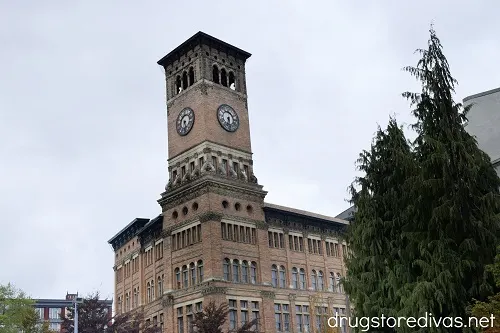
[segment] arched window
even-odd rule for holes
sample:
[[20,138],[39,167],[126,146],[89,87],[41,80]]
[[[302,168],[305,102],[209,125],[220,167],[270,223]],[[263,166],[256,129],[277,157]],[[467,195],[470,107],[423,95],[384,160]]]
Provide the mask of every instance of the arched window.
[[125,310],[126,312],[130,310],[130,298],[129,293],[126,293],[125,300]]
[[184,90],[189,86],[188,80],[188,76],[186,71],[184,71],[182,77],[182,86]]
[[293,267],[292,270],[292,288],[294,289],[298,289],[298,271],[296,267]]
[[236,283],[240,282],[239,269],[239,261],[237,260],[233,260],[232,271],[233,282]]
[[305,270],[301,268],[299,272],[299,288],[303,290],[306,289],[306,275]]
[[315,270],[312,270],[311,277],[311,284],[312,290],[317,291],[317,274]]
[[224,68],[222,69],[221,70],[221,83],[222,85],[227,87],[228,86],[226,70]]
[[235,77],[233,72],[231,70],[229,73],[229,85],[230,89],[235,90],[236,90],[235,81]]
[[181,92],[182,90],[182,84],[180,75],[179,74],[176,78],[175,89],[175,94],[177,94]]
[[191,286],[197,285],[196,284],[196,268],[194,263],[190,263],[190,272],[191,282]]
[[187,267],[185,264],[182,268],[182,272],[183,286],[185,288],[189,286],[188,268]]
[[198,283],[202,283],[204,278],[204,269],[203,262],[204,261],[200,260],[197,262],[198,278]]
[[225,257],[223,264],[223,268],[224,280],[226,281],[230,281],[230,260],[226,258]]
[[122,303],[122,299],[121,297],[122,296],[118,297],[117,312],[120,313],[121,313],[122,309],[121,307]]
[[193,85],[195,81],[194,71],[193,67],[190,67],[189,70],[189,86]]
[[151,280],[151,300],[154,300],[155,298],[155,281],[153,280]]
[[249,282],[248,277],[249,270],[248,263],[247,261],[243,261],[242,264],[241,268],[242,280],[243,283],[247,283]]
[[151,286],[149,281],[147,284],[147,301],[150,302],[151,302]]
[[323,291],[324,289],[324,284],[323,273],[324,272],[320,271],[318,273],[318,289],[319,291]]
[[158,298],[159,296],[160,298],[163,293],[163,282],[161,277],[159,276],[158,275],[157,283],[158,287],[157,288]]
[[286,277],[285,268],[284,266],[280,266],[279,271],[279,287],[281,288],[285,288],[286,286]]
[[329,279],[329,290],[330,292],[334,292],[335,290],[335,280],[334,273],[330,272]]
[[134,288],[133,301],[133,306],[134,308],[138,306],[138,292],[137,288]]
[[341,293],[343,292],[343,288],[341,282],[341,277],[340,273],[337,273],[336,282],[337,282],[338,292]]
[[272,277],[271,275],[272,280],[271,282],[273,287],[277,287],[278,283],[278,276],[277,267],[276,265],[272,265]]
[[176,283],[176,287],[177,289],[181,289],[182,285],[181,280],[181,273],[179,268],[176,268],[175,271],[176,280],[175,278]]
[[250,271],[250,281],[252,284],[256,284],[257,278],[257,264],[255,262],[251,262]]
[[217,66],[215,64],[213,67],[213,82],[218,84],[220,83],[219,76],[219,70]]

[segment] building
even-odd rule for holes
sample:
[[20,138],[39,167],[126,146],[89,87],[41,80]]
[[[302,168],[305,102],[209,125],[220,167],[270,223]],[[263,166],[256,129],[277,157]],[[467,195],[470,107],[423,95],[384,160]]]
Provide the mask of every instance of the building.
[[[75,300],[78,296],[78,294],[67,294],[65,299],[34,299],[35,303],[34,306],[41,320],[49,323],[49,329],[56,331],[61,331],[61,326],[63,319],[67,312],[68,308],[73,307]],[[113,300],[101,300],[106,303],[108,307],[108,312],[111,321],[112,312],[112,308]]]
[[158,202],[162,213],[153,219],[136,218],[109,240],[115,252],[115,311],[120,314],[142,306],[151,322],[163,327],[164,332],[190,332],[193,313],[209,300],[228,303],[230,311],[226,324],[230,330],[254,318],[259,318],[258,331],[263,332],[306,332],[326,323],[322,320],[335,312],[348,313],[347,298],[338,282],[345,272],[343,261],[346,245],[341,239],[348,221],[264,202],[266,193],[254,174],[250,134],[245,68],[249,53],[199,31],[157,63],[164,68],[166,76],[169,180]]
[[472,105],[467,117],[468,121],[466,125],[466,130],[472,135],[476,137],[479,148],[486,152],[490,157],[494,167],[500,176],[500,88],[495,89],[480,93],[464,98],[463,102],[464,106]]

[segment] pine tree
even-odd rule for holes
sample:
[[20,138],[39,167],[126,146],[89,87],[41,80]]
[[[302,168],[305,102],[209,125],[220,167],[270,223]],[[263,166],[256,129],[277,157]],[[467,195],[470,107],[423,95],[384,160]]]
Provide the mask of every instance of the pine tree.
[[[421,82],[422,88],[421,93],[404,93],[414,107],[413,113],[417,121],[414,127],[417,132],[417,137],[414,143],[415,158],[419,166],[419,172],[412,180],[410,209],[412,218],[407,221],[404,234],[411,242],[403,251],[412,269],[412,276],[417,279],[408,283],[400,296],[403,307],[400,314],[411,316],[422,315],[427,312],[438,318],[449,317],[466,317],[466,308],[473,298],[482,299],[492,292],[491,279],[485,271],[485,266],[492,263],[495,256],[498,232],[499,196],[500,181],[487,155],[477,147],[477,141],[464,130],[468,109],[453,100],[454,89],[457,82],[451,75],[449,65],[442,51],[442,46],[432,27],[427,50],[416,50],[422,55],[416,67],[405,67],[407,71]],[[434,332],[454,332],[462,330],[440,326]]]
[[[357,178],[351,187],[352,197],[352,202],[357,208],[355,215],[355,220],[350,226],[346,237],[353,255],[346,261],[347,273],[345,287],[354,308],[356,317],[378,317],[395,315],[398,311],[398,300],[396,295],[401,285],[408,280],[408,269],[401,264],[400,249],[405,246],[401,236],[405,209],[409,201],[406,182],[415,171],[415,166],[410,147],[402,129],[397,123],[395,119],[391,119],[386,130],[378,129],[370,150],[361,152],[358,162],[358,169],[365,173],[363,177]],[[372,332],[394,332],[393,328],[385,327]]]

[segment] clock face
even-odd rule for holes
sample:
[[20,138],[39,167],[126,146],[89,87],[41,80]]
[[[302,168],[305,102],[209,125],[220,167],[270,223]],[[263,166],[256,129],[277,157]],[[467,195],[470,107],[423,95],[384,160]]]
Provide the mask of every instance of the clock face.
[[186,135],[189,133],[193,126],[195,118],[194,111],[190,108],[184,108],[180,113],[177,119],[176,124],[177,132],[182,136]]
[[237,114],[233,108],[226,104],[222,104],[218,109],[217,111],[217,115],[219,122],[221,125],[226,131],[233,132],[237,130],[239,126],[239,118]]

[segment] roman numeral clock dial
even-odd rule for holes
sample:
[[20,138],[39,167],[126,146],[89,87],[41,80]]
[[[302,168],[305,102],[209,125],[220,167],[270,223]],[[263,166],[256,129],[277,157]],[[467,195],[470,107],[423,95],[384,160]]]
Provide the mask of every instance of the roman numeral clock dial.
[[176,125],[177,131],[179,135],[184,136],[188,134],[192,128],[194,123],[195,118],[194,111],[190,108],[184,108],[180,113],[177,118]]
[[234,132],[238,129],[239,125],[239,119],[238,115],[232,107],[226,104],[223,104],[218,108],[217,113],[218,119],[220,124],[226,131],[230,132]]

